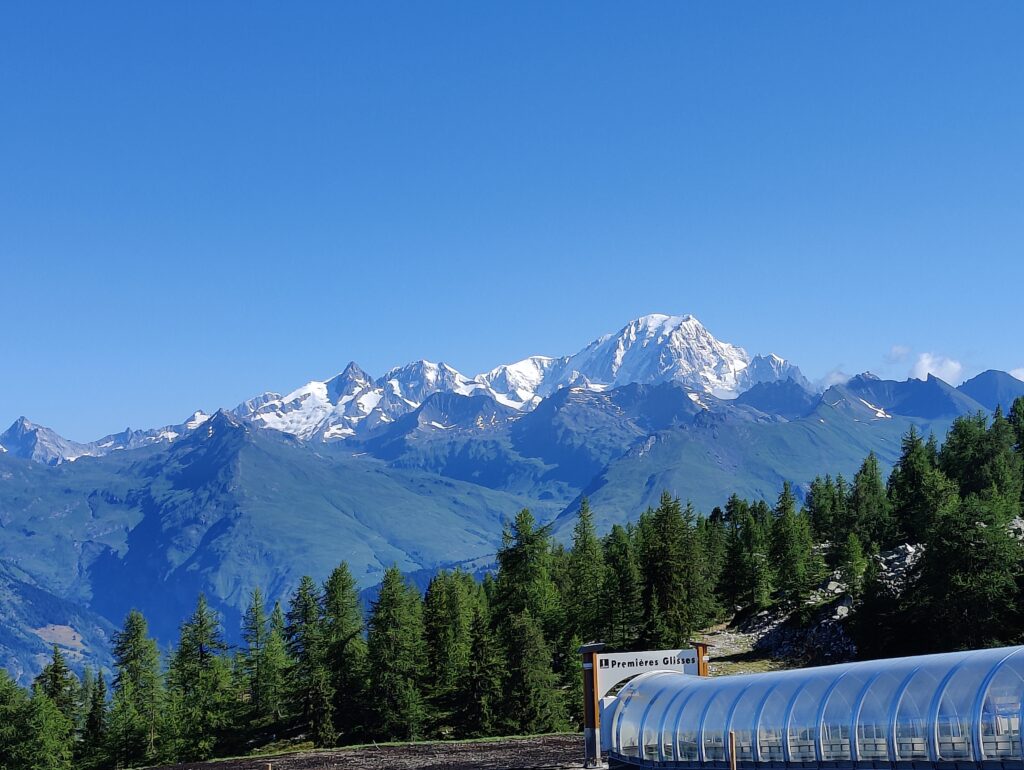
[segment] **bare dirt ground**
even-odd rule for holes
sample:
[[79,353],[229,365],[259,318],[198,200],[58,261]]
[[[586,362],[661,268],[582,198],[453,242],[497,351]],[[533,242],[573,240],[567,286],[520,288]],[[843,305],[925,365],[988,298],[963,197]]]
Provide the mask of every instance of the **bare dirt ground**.
[[696,640],[710,644],[709,655],[709,675],[715,676],[762,672],[786,668],[786,663],[755,652],[753,648],[759,637],[760,633],[745,633],[729,628],[726,623],[707,629],[699,634]]
[[207,763],[188,763],[158,768],[153,770],[269,770],[341,770],[563,770],[582,767],[583,740],[581,735],[555,735],[529,738],[511,738],[493,741],[424,743],[348,748],[274,756],[225,760]]

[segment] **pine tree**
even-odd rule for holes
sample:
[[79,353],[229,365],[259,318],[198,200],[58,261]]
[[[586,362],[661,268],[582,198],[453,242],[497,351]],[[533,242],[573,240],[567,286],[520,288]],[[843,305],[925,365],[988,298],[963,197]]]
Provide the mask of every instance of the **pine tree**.
[[721,529],[721,511],[718,515],[718,523],[714,523],[709,519],[698,517],[689,501],[684,509],[684,518],[687,522],[687,536],[683,544],[685,597],[687,610],[688,633],[711,624],[717,620],[721,612],[716,593],[724,558],[724,533]]
[[576,635],[589,641],[597,641],[602,631],[602,589],[605,577],[605,567],[602,549],[594,527],[593,516],[587,499],[583,497],[578,513],[568,560],[567,623],[565,630],[567,636]]
[[859,538],[854,532],[850,532],[840,550],[838,556],[838,565],[844,581],[850,594],[855,597],[860,596],[864,586],[864,580],[868,565],[868,561],[864,554]]
[[928,499],[925,490],[926,484],[933,483],[932,476],[939,472],[933,463],[923,440],[913,425],[902,440],[900,458],[891,472],[887,485],[887,492],[897,526],[907,540],[912,543],[922,543],[930,528],[935,507],[933,500]]
[[21,746],[27,737],[29,712],[29,699],[24,690],[15,683],[4,669],[0,669],[0,770],[19,770],[23,754]]
[[35,680],[33,686],[39,689],[64,716],[74,724],[78,702],[79,683],[77,678],[68,667],[64,657],[57,645],[53,645],[51,661],[45,666]]
[[1006,511],[1011,517],[1019,513],[1024,475],[1021,455],[1013,449],[1018,439],[1013,424],[1004,418],[998,406],[993,416],[991,427],[987,427],[987,419],[983,413],[960,417],[955,420],[939,453],[939,466],[948,477],[957,483],[962,499],[974,495],[988,499],[1001,498],[1010,504]]
[[501,667],[489,622],[481,609],[477,606],[474,610],[471,628],[471,640],[469,664],[463,674],[462,682],[459,690],[457,724],[460,735],[464,737],[484,737],[496,734],[499,726],[498,717],[502,702],[501,679],[500,675]]
[[251,717],[254,722],[261,723],[267,718],[265,698],[266,684],[263,664],[268,636],[270,632],[263,596],[257,587],[252,592],[249,605],[243,617],[242,636],[246,646],[243,653],[242,668],[246,682],[246,689]]
[[472,593],[472,579],[461,572],[449,573],[441,570],[430,582],[424,599],[423,612],[424,635],[428,665],[432,680],[430,702],[437,731],[443,734],[451,722],[460,684],[468,668],[471,644],[471,626],[475,602]]
[[417,591],[406,582],[397,567],[393,566],[385,571],[378,598],[373,605],[368,625],[368,659],[369,689],[375,694],[370,705],[372,725],[376,735],[386,739],[416,739],[422,735],[427,715],[421,688],[424,680],[425,656],[421,600]]
[[128,704],[121,704],[120,717],[132,716],[133,724],[119,724],[118,761],[123,765],[140,764],[157,757],[158,727],[161,717],[162,686],[158,651],[155,641],[149,637],[146,620],[140,612],[132,609],[126,618],[122,630],[114,634],[113,641],[114,675],[113,686],[116,704],[120,695],[122,700],[131,699]]
[[727,501],[724,513],[727,531],[726,536],[726,550],[724,571],[720,584],[720,592],[722,599],[730,613],[734,612],[738,605],[742,605],[749,592],[749,577],[746,573],[747,560],[743,542],[743,525],[749,517],[749,503],[733,493]]
[[729,528],[725,512],[716,506],[708,518],[699,518],[697,522],[696,542],[702,556],[705,567],[703,580],[710,592],[710,597],[713,613],[717,618],[721,613],[720,597],[724,596],[728,582],[725,576],[728,559],[728,552],[730,537]]
[[91,689],[82,736],[82,748],[80,754],[82,758],[82,765],[89,768],[100,767],[106,758],[107,734],[108,723],[105,681],[103,675],[99,673]]
[[261,675],[263,686],[262,704],[267,718],[271,724],[279,723],[286,717],[288,704],[292,662],[289,656],[286,643],[286,628],[284,614],[279,603],[275,603],[269,622],[269,627],[262,655],[262,671]]
[[775,581],[775,566],[772,562],[770,553],[772,541],[771,532],[771,511],[763,501],[758,501],[743,517],[740,527],[743,562],[742,573],[746,589],[742,603],[761,610],[770,605]]
[[139,712],[135,704],[143,701],[138,696],[132,678],[124,678],[114,691],[108,723],[105,755],[115,768],[124,768],[138,765],[139,757],[146,756],[148,739],[145,718]]
[[200,594],[196,608],[191,616],[181,627],[179,643],[173,655],[168,673],[168,689],[175,706],[177,718],[176,751],[182,759],[191,760],[207,759],[213,756],[219,742],[223,740],[229,717],[232,701],[230,666],[223,654],[226,649],[217,616],[207,603],[204,595]]
[[551,667],[552,653],[545,639],[540,623],[527,612],[523,612],[511,619],[510,628],[510,649],[515,651],[506,661],[506,674],[503,687],[504,701],[504,721],[511,731],[523,734],[532,734],[553,732],[564,728],[565,722],[561,695],[556,688],[558,681]]
[[1009,422],[1013,430],[1015,439],[1015,447],[1018,454],[1024,454],[1024,396],[1016,398],[1012,405],[1009,416]]
[[915,633],[925,650],[934,651],[1002,646],[1013,642],[1020,636],[1021,615],[1018,603],[1018,586],[1024,574],[1022,566],[1022,545],[1007,531],[1005,503],[998,499],[971,494],[960,503],[950,502],[945,509],[937,513],[921,563],[920,577],[906,597],[914,623]]
[[836,488],[830,475],[823,477],[817,477],[811,482],[806,499],[806,505],[814,534],[819,541],[830,541],[837,532],[836,519],[839,510]]
[[667,492],[662,494],[659,508],[642,514],[638,526],[639,559],[643,578],[644,644],[653,648],[680,645],[687,641],[692,630],[687,593],[687,570],[694,567],[685,560],[691,551],[689,547],[692,535],[679,500],[672,498]]
[[83,667],[80,683],[77,689],[77,696],[75,708],[75,719],[74,719],[76,734],[80,734],[84,731],[85,723],[88,713],[96,680],[96,676],[89,664]]
[[342,738],[342,742],[353,742],[364,730],[366,696],[365,687],[366,665],[366,643],[363,635],[364,627],[363,616],[355,581],[347,564],[343,562],[332,572],[324,587],[324,617],[326,640],[327,666],[334,695],[333,708],[336,731]]
[[299,716],[308,734],[317,746],[328,746],[334,743],[336,736],[333,732],[333,692],[327,667],[327,642],[323,614],[322,597],[316,583],[308,576],[304,576],[291,600],[286,617],[287,623],[285,628],[287,647],[294,662],[292,669],[292,698]]
[[73,738],[73,723],[41,689],[36,687],[31,697],[27,714],[27,719],[24,724],[25,734],[17,749],[14,766],[22,770],[72,770]]
[[797,602],[803,598],[808,587],[807,570],[808,544],[802,539],[795,508],[795,498],[789,483],[785,482],[774,511],[775,517],[773,522],[771,555],[778,572],[778,589],[783,600],[792,603]]
[[550,527],[536,527],[536,522],[529,510],[524,509],[517,514],[513,522],[505,526],[501,545],[496,555],[498,574],[494,585],[492,606],[500,627],[506,629],[511,618],[526,611],[539,621],[546,632],[555,635],[561,628],[561,609],[559,605],[557,588],[552,578],[552,563],[550,547]]
[[614,525],[604,541],[604,559],[606,567],[602,595],[604,637],[608,645],[615,650],[626,650],[635,647],[641,632],[642,620],[642,590],[641,575],[632,537],[629,531],[620,525]]
[[559,664],[558,681],[563,714],[570,728],[575,731],[582,731],[584,719],[584,693],[579,649],[583,643],[579,635],[575,634],[565,642],[559,656]]
[[[850,495],[850,513],[853,523],[853,529],[863,541],[880,549],[888,548],[895,544],[899,534],[893,516],[877,456],[871,451],[855,476]],[[841,535],[845,539],[846,531]]]

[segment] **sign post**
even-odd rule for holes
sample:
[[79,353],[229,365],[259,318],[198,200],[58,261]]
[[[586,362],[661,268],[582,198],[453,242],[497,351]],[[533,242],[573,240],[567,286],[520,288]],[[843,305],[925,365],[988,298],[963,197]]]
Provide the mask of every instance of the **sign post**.
[[602,643],[594,643],[580,647],[579,651],[582,656],[584,708],[584,728],[585,768],[597,767],[601,761],[600,728],[600,716],[598,704],[599,696],[597,692],[596,661],[598,652],[606,646]]
[[707,676],[707,644],[696,643],[693,648],[619,653],[603,653],[604,644],[594,643],[580,647],[579,651],[582,657],[584,704],[585,767],[598,767],[601,761],[600,701],[620,683],[637,675],[652,671],[672,671],[697,676]]

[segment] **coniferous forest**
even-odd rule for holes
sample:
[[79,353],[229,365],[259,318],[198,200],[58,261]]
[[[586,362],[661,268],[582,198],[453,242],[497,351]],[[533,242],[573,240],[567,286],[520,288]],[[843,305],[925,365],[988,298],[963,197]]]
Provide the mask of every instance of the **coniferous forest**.
[[[1024,548],[1012,527],[1024,500],[1024,399],[1017,399],[1009,415],[961,417],[943,441],[909,432],[903,439],[901,457],[887,478],[872,454],[851,479],[826,474],[811,482],[801,504],[787,481],[775,501],[731,499],[708,513],[665,494],[657,508],[599,538],[584,500],[570,546],[557,543],[526,509],[507,524],[494,572],[479,580],[460,570],[438,572],[422,596],[395,567],[386,571],[377,597],[365,618],[353,576],[342,562],[322,585],[305,577],[284,604],[269,603],[256,586],[243,621],[240,646],[228,646],[219,619],[200,595],[170,652],[160,652],[141,613],[130,612],[113,641],[113,671],[73,673],[58,648],[28,691],[0,670],[0,769],[122,768],[246,753],[262,747],[306,743],[328,746],[377,741],[540,733],[571,729],[580,725],[582,696],[577,649],[583,641],[601,640],[618,650],[684,646],[696,631],[740,614],[769,609],[800,613],[821,581],[838,570],[855,603],[848,629],[864,658],[1024,642]],[[922,544],[923,553],[901,591],[882,580],[875,555],[903,543]]]

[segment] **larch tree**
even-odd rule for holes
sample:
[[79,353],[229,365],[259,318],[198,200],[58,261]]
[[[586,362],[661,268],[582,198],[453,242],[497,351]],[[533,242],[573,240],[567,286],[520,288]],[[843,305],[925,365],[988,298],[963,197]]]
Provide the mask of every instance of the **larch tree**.
[[157,757],[159,726],[162,718],[161,709],[163,694],[160,661],[156,643],[148,634],[147,623],[141,612],[132,609],[125,619],[122,629],[113,635],[114,680],[113,687],[115,703],[121,702],[120,716],[132,721],[119,725],[118,746],[120,761],[126,764],[139,764],[153,760]]
[[411,740],[422,736],[428,716],[422,689],[424,684],[426,657],[423,633],[422,601],[416,589],[407,583],[395,565],[385,571],[378,596],[372,608],[368,624],[368,677],[370,691],[375,694],[370,704],[371,726],[377,735],[388,740]]
[[325,631],[321,593],[311,577],[304,575],[291,599],[287,613],[285,630],[287,647],[293,661],[292,672],[292,693],[296,711],[308,735],[316,746],[332,746],[336,738],[333,725],[333,692],[327,667],[327,639]]
[[324,618],[327,665],[330,675],[330,683],[334,694],[333,707],[334,725],[343,742],[351,742],[361,735],[365,728],[366,708],[365,678],[366,674],[366,642],[363,634],[364,620],[355,580],[347,564],[343,562],[333,570],[324,587]]

